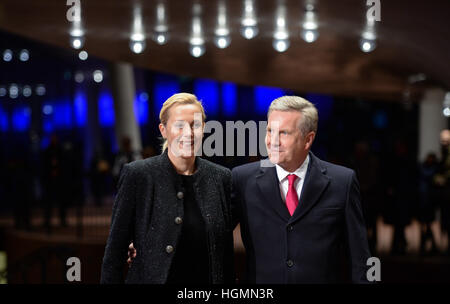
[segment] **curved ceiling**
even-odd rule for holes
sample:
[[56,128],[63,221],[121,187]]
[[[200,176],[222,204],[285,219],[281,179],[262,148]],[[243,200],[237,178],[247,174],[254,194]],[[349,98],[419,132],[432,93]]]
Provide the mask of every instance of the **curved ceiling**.
[[[446,0],[425,1],[381,0],[381,21],[376,22],[377,48],[368,54],[359,49],[359,39],[365,26],[366,0],[314,1],[319,28],[319,37],[314,43],[307,43],[300,37],[306,1],[255,1],[254,9],[258,21],[259,35],[250,40],[243,38],[239,31],[245,0],[212,1],[184,1],[81,0],[81,24],[85,34],[85,43],[83,48],[93,55],[112,61],[124,61],[153,70],[197,77],[211,78],[223,81],[233,81],[240,84],[276,86],[302,92],[313,92],[347,96],[358,96],[377,99],[401,100],[406,88],[410,88],[416,97],[425,87],[436,86],[450,89],[450,41],[448,33],[450,26],[450,2]],[[74,24],[68,21],[66,0],[3,0],[0,4],[0,29],[46,43],[70,49],[70,34]],[[290,37],[290,47],[283,53],[276,52],[272,45],[276,16],[281,4],[286,8],[286,24]],[[221,50],[214,45],[214,31],[216,27],[219,3],[225,4],[231,42],[229,47]],[[200,18],[205,41],[206,52],[202,57],[195,58],[189,54],[189,42],[194,14]],[[129,42],[138,7],[140,11],[144,32],[147,37],[145,50],[140,54],[131,53]],[[161,3],[164,7],[170,38],[167,44],[161,46],[151,39],[157,20],[157,8]],[[410,77],[419,73],[426,75],[426,80],[413,84]],[[194,4],[200,7],[200,11],[193,11]]]

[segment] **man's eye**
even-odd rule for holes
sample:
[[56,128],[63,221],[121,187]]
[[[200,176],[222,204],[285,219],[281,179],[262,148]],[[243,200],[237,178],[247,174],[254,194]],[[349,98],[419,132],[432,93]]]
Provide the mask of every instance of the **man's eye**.
[[194,124],[194,128],[197,129],[201,127],[203,125],[199,122],[195,123]]

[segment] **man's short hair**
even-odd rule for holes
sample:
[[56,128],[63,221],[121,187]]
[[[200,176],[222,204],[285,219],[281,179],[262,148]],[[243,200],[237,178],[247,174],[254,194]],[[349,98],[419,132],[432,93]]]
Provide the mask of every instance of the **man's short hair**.
[[297,111],[302,113],[302,118],[300,122],[300,130],[303,136],[307,134],[312,131],[317,133],[318,119],[318,112],[316,107],[312,103],[305,99],[301,97],[297,96],[282,96],[272,101],[268,111],[268,117],[272,111]]

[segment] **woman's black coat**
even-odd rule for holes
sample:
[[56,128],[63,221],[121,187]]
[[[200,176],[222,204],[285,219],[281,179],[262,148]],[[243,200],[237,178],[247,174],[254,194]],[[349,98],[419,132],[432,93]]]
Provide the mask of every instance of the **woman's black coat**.
[[[154,283],[161,284],[166,282],[181,232],[183,215],[183,187],[181,179],[176,172],[169,159],[166,150],[163,154],[143,160],[138,160],[124,166],[118,185],[118,191],[113,208],[111,225],[102,265],[101,283],[123,283],[124,266],[127,256],[128,245],[133,241],[137,254],[126,276],[125,283]],[[230,170],[198,157],[196,161],[197,170],[194,174],[194,184],[195,198],[199,205],[206,227],[209,257],[209,266],[211,273],[211,283],[232,283],[234,279],[233,254],[233,230],[230,207],[231,187],[231,174]]]

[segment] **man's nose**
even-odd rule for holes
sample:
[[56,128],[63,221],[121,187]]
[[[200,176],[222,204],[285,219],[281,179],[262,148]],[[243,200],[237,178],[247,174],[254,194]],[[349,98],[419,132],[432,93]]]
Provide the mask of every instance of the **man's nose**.
[[280,145],[279,136],[277,133],[272,133],[270,137],[269,136],[269,141],[271,145],[271,146],[275,146],[276,147]]

